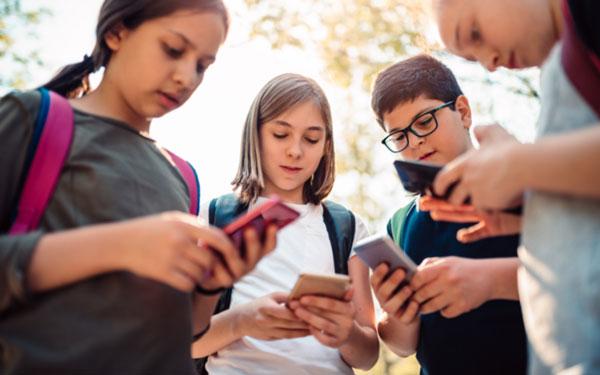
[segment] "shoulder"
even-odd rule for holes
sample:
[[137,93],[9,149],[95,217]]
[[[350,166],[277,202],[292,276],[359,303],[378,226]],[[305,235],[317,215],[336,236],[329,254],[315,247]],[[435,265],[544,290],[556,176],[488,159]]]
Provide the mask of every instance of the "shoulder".
[[411,209],[416,205],[416,197],[403,206],[398,209],[390,218],[387,223],[386,230],[388,235],[393,239],[397,238],[401,232],[402,226]]
[[354,224],[354,242],[366,237],[369,235],[368,228],[364,221],[361,217],[345,206],[335,202],[328,200],[322,202],[322,206],[327,209],[334,220],[343,218],[345,220],[351,225],[352,221]]
[[39,92],[35,91],[29,91],[23,92],[15,91],[6,95],[0,99],[0,122],[4,124],[8,122],[15,122],[33,124],[39,110],[41,96]]

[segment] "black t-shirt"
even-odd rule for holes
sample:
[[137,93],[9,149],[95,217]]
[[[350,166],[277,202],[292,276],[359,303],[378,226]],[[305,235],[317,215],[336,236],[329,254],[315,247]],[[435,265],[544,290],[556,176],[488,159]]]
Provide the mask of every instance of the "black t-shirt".
[[[439,313],[422,315],[417,352],[417,358],[422,366],[421,373],[429,375],[444,374],[492,374],[526,374],[526,336],[519,302],[513,301],[497,301],[488,302],[474,310],[452,319],[445,318]],[[456,256],[470,258],[482,258],[513,257],[517,256],[519,236],[507,236],[483,240],[470,244],[459,243],[456,239],[456,233],[459,229],[470,225],[433,221],[428,212],[419,211],[413,205],[405,219],[402,237],[399,242],[407,254],[418,264],[428,257]]]

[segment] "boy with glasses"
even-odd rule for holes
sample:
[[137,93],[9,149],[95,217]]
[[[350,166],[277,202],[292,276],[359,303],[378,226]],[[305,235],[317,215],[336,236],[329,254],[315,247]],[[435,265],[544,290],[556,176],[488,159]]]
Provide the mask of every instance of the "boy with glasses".
[[[415,201],[397,211],[388,224],[388,233],[414,261],[421,264],[419,270],[407,285],[403,270],[390,270],[385,263],[376,268],[371,278],[371,283],[381,307],[388,314],[379,324],[379,334],[393,352],[405,357],[416,352],[424,374],[524,374],[526,370],[526,340],[518,297],[516,272],[519,264],[516,255],[519,240],[518,236],[506,236],[465,244],[457,241],[456,232],[471,225],[434,221],[428,212],[421,211]],[[430,56],[420,55],[391,65],[377,76],[372,95],[372,107],[380,125],[388,134],[381,142],[392,152],[407,160],[416,160],[443,165],[473,148],[469,132],[471,124],[471,112],[467,98],[463,94],[452,72],[440,62]]]

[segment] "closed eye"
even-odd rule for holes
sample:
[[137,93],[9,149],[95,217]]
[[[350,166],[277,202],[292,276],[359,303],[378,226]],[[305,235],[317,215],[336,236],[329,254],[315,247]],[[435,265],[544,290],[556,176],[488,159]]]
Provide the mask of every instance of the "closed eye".
[[163,43],[162,46],[164,52],[170,57],[175,59],[179,58],[183,55],[184,51],[181,49],[179,49],[172,47],[165,43]]

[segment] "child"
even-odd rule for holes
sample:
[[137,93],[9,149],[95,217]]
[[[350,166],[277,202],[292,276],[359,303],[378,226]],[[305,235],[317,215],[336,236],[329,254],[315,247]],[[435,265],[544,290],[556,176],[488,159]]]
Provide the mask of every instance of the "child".
[[[195,294],[197,319],[191,320],[192,298],[190,293],[196,285],[206,293],[215,292],[242,276],[254,265],[240,259],[234,246],[220,230],[203,225],[194,216],[175,211],[188,211],[189,194],[183,179],[166,152],[148,137],[151,119],[162,116],[184,103],[201,82],[204,72],[212,62],[227,32],[229,18],[221,0],[174,1],[106,0],[101,8],[94,51],[80,63],[68,66],[45,86],[61,95],[74,98],[68,102],[74,110],[74,136],[54,193],[37,229],[21,235],[0,235],[0,372],[4,374],[49,373],[194,374],[194,366],[188,349],[193,334],[204,329],[217,298]],[[33,125],[40,108],[40,94],[36,92],[8,94],[0,103],[0,167],[2,183],[0,187],[0,229],[7,233],[25,172],[25,159],[33,137]],[[247,233],[248,248],[256,257],[274,246],[274,233],[271,229],[263,247],[254,234]],[[101,67],[106,68],[99,87],[91,92],[83,83],[88,75]]]
[[[456,231],[465,225],[450,223],[437,223],[413,202],[396,212],[388,224],[388,233],[394,240],[413,260],[421,265],[409,285],[404,285],[405,272],[399,269],[389,274],[389,266],[382,264],[376,268],[370,280],[379,303],[387,315],[379,324],[379,334],[392,351],[404,357],[416,352],[424,374],[524,374],[526,370],[526,341],[516,287],[517,255],[518,236],[512,236],[466,245],[459,243],[455,237]],[[391,152],[398,153],[403,159],[420,161],[443,165],[473,148],[470,137],[471,112],[467,98],[463,94],[452,72],[436,59],[426,55],[419,55],[397,63],[387,68],[377,76],[372,95],[372,106],[380,125],[388,134],[382,142]]]
[[[209,373],[242,374],[248,373],[273,374],[289,373],[322,374],[352,373],[352,368],[370,369],[378,358],[378,340],[374,325],[374,311],[368,283],[368,270],[355,256],[346,264],[352,242],[367,235],[364,224],[341,206],[323,200],[330,193],[334,180],[334,151],[329,103],[320,87],[312,80],[296,74],[285,74],[274,78],[259,92],[247,116],[242,143],[240,165],[233,184],[240,194],[236,197],[226,196],[213,200],[211,218],[219,216],[218,208],[225,199],[233,199],[241,206],[250,208],[264,201],[266,196],[276,194],[301,213],[301,217],[282,231],[278,238],[278,246],[270,256],[262,261],[252,273],[235,283],[229,299],[211,321],[211,328],[193,347],[194,357],[210,355],[206,368]],[[301,272],[332,274],[336,271],[350,273],[353,291],[343,300],[307,295],[286,305],[288,294]],[[346,231],[335,230],[337,211],[352,218],[351,228]],[[338,257],[332,236],[350,238],[344,245],[347,251],[344,257]]]
[[492,70],[498,66],[517,68],[542,65],[541,88],[541,110],[537,126],[538,138],[534,144],[521,144],[514,142],[494,142],[482,134],[482,148],[451,163],[435,182],[435,191],[440,192],[455,181],[459,181],[450,198],[450,203],[458,204],[468,195],[476,209],[503,209],[524,198],[522,245],[518,253],[523,266],[519,273],[519,287],[530,346],[530,369],[532,374],[544,374],[552,372],[600,373],[600,285],[600,268],[598,242],[600,238],[600,78],[600,31],[597,17],[600,11],[600,2],[592,0],[567,1],[551,0],[530,1],[454,0],[436,2],[437,18],[441,36],[450,51],[461,56],[477,60]]

